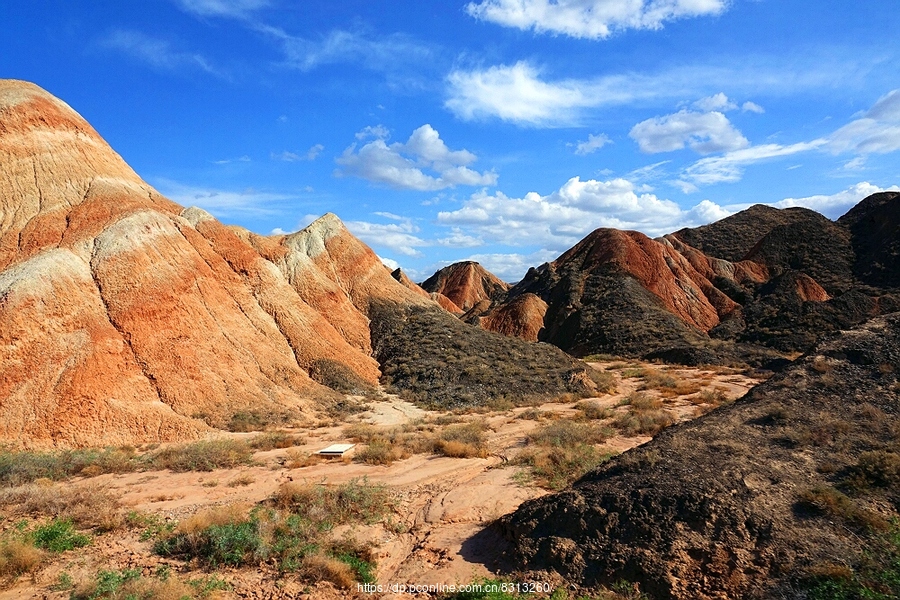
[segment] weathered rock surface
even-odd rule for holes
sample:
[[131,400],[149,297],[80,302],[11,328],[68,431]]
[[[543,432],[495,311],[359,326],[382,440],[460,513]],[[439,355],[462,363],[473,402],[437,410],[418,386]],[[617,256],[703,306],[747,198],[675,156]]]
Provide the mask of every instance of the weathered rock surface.
[[[538,340],[549,342],[577,355],[608,353],[658,358],[678,356],[765,364],[781,352],[806,351],[823,335],[851,327],[877,315],[900,309],[895,273],[900,272],[900,194],[891,192],[867,198],[836,223],[813,211],[799,208],[781,210],[759,205],[710,225],[681,231],[653,240],[639,233],[599,228],[554,261],[532,270],[498,302],[476,304],[461,318],[489,328],[488,312],[505,313],[503,332],[539,331]],[[524,293],[533,293],[548,304],[542,329],[525,323],[509,326],[517,310],[504,308]]]
[[467,311],[483,300],[498,301],[506,294],[510,286],[483,268],[478,262],[466,261],[450,265],[438,271],[424,282],[421,287],[431,293],[440,293],[448,298],[463,311]]
[[548,308],[548,304],[534,294],[524,293],[491,310],[484,316],[479,318],[479,324],[482,328],[508,336],[515,337],[534,342],[538,341],[544,326],[544,318]]
[[527,569],[557,572],[567,579],[588,587],[625,581],[634,582],[652,599],[775,598],[805,598],[805,588],[828,584],[829,576],[845,582],[849,569],[865,574],[875,560],[885,564],[893,559],[879,554],[881,535],[900,505],[896,477],[887,465],[897,464],[896,433],[900,418],[900,314],[892,314],[820,343],[816,349],[735,403],[693,421],[667,429],[650,442],[616,458],[582,478],[566,491],[527,502],[499,523],[512,545],[512,558]]
[[337,218],[329,214],[295,235],[268,238],[221,224],[199,208],[185,209],[159,195],[137,175],[74,110],[35,85],[6,79],[0,82],[0,432],[0,440],[28,446],[75,446],[187,439],[225,424],[238,411],[304,414],[336,396],[310,379],[309,372],[322,361],[339,362],[367,383],[375,384],[381,374],[371,348],[367,307],[372,297],[435,305],[395,282],[370,250],[348,233]]

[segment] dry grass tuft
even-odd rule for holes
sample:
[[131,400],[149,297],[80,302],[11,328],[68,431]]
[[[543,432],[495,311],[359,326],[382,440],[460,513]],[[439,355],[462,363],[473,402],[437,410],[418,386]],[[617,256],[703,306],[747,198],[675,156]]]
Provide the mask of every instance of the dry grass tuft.
[[652,410],[656,410],[662,407],[662,401],[658,398],[644,392],[633,392],[621,400],[620,405],[626,405],[630,407],[632,412],[636,412]]
[[356,582],[355,574],[349,565],[335,558],[318,554],[312,554],[304,557],[301,566],[301,574],[314,581],[328,581],[342,589],[348,589],[355,586]]
[[260,451],[267,451],[275,449],[282,449],[289,448],[303,444],[304,440],[301,436],[289,434],[284,432],[267,432],[256,436],[249,441],[249,445],[252,449]]
[[600,420],[610,418],[615,414],[615,411],[610,408],[602,407],[598,403],[587,400],[576,403],[575,408],[581,411],[586,419],[595,420]]
[[80,528],[95,528],[101,531],[113,531],[125,525],[125,516],[118,499],[107,490],[97,485],[75,486],[61,486],[35,483],[7,490],[0,494],[0,505],[5,507],[14,514],[52,517],[71,520]]
[[243,503],[237,503],[214,507],[206,510],[200,511],[181,521],[173,531],[177,534],[196,534],[212,526],[232,525],[245,519],[250,509],[250,505]]
[[677,420],[674,414],[669,411],[663,410],[642,410],[620,415],[613,421],[612,426],[620,430],[624,436],[631,437],[641,435],[654,436],[663,429],[675,423]]
[[41,564],[45,554],[26,540],[18,539],[8,539],[0,542],[0,576],[7,577],[14,577],[35,571]]
[[155,454],[151,459],[152,465],[158,469],[169,469],[176,472],[201,471],[210,471],[221,468],[233,468],[240,465],[249,464],[252,460],[252,448],[244,441],[228,439],[207,440],[184,445],[175,446],[164,449]]
[[539,428],[528,436],[528,443],[537,446],[562,448],[574,446],[578,444],[599,444],[605,442],[611,434],[609,430],[590,423],[579,422],[566,419],[560,419]]

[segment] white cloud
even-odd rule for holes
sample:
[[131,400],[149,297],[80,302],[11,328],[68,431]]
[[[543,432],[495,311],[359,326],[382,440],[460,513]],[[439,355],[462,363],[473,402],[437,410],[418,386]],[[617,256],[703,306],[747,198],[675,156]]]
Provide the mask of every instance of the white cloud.
[[264,7],[269,4],[269,0],[177,0],[177,4],[185,11],[201,16],[238,17],[244,17],[251,13]]
[[387,140],[390,136],[390,131],[383,125],[379,124],[374,126],[367,126],[355,134],[355,138],[360,141],[371,138]]
[[531,253],[491,253],[473,254],[463,259],[477,262],[502,280],[511,283],[516,283],[521,280],[530,268],[555,260],[559,255],[559,251],[542,249]]
[[316,159],[320,153],[324,150],[324,146],[320,144],[316,144],[310,148],[305,154],[299,154],[288,151],[284,151],[280,153],[273,153],[269,156],[274,160],[279,160],[287,162],[312,161]]
[[236,162],[250,162],[253,160],[247,155],[243,155],[239,157],[234,159],[225,159],[213,161],[215,165],[216,164],[222,165],[226,164],[230,164]]
[[287,66],[307,72],[322,66],[343,63],[356,63],[375,71],[393,71],[412,64],[420,64],[434,58],[432,48],[407,35],[398,33],[376,38],[370,37],[361,32],[341,30],[333,30],[318,39],[309,39],[293,35],[278,27],[256,23],[255,29],[275,40],[281,47]]
[[701,154],[737,150],[748,146],[749,142],[731,123],[722,112],[712,112],[702,113],[682,110],[677,113],[649,119],[635,125],[628,135],[637,142],[641,150],[646,153],[668,152],[684,148],[686,144]]
[[694,102],[693,107],[705,112],[710,112],[715,111],[726,112],[737,108],[737,104],[723,93],[720,92],[714,95],[704,98]]
[[516,123],[549,126],[573,123],[582,109],[598,105],[598,100],[588,91],[584,91],[584,83],[577,81],[561,81],[549,83],[540,80],[538,70],[522,60],[511,66],[496,66],[480,71],[452,71],[448,77],[450,96],[444,105],[462,119],[469,120],[492,116]]
[[831,195],[817,195],[801,198],[788,198],[771,205],[779,208],[804,207],[817,211],[832,219],[836,219],[841,216],[863,199],[875,193],[886,191],[900,191],[900,187],[895,185],[888,188],[884,188],[865,182],[861,182],[846,189]]
[[344,223],[348,230],[367,244],[379,248],[386,248],[407,256],[414,257],[422,256],[422,252],[418,248],[429,246],[432,244],[416,235],[421,229],[410,219],[400,217],[401,221],[386,224],[363,221],[348,221]]
[[467,4],[466,11],[473,17],[506,26],[541,33],[562,34],[578,38],[602,39],[608,37],[612,32],[627,29],[659,29],[664,22],[679,18],[718,14],[725,10],[726,0],[504,0],[482,0]]
[[400,264],[395,260],[380,256],[378,256],[379,260],[381,261],[383,265],[387,267],[393,271],[400,268]]
[[860,154],[882,154],[900,150],[900,90],[893,90],[878,100],[862,117],[851,122],[839,129],[830,136],[830,148],[834,153],[847,152],[854,152]]
[[[415,130],[405,144],[399,142],[388,145],[383,139],[379,138],[367,143],[357,150],[356,144],[350,145],[336,161],[343,169],[336,172],[338,176],[349,175],[397,188],[424,191],[434,191],[458,185],[475,186],[491,186],[497,183],[497,175],[493,172],[477,172],[467,167],[478,158],[467,150],[452,151],[448,148],[435,129],[427,124]],[[430,170],[434,175],[425,173]]]
[[761,114],[765,112],[765,109],[761,106],[751,101],[746,101],[748,102],[744,102],[741,108],[743,112],[753,112],[751,113]]
[[448,247],[460,248],[471,247],[476,247],[484,245],[484,242],[481,238],[472,236],[465,234],[459,227],[453,227],[451,231],[451,235],[436,240],[436,245]]
[[201,54],[175,50],[170,42],[146,35],[140,32],[128,30],[115,30],[100,42],[102,46],[120,51],[134,58],[142,61],[157,69],[173,71],[183,69],[197,69],[222,78],[223,74],[213,67],[207,59]]
[[[615,106],[632,106],[642,102],[695,97],[726,87],[734,93],[758,93],[762,90],[771,95],[790,94],[802,89],[832,88],[850,80],[862,67],[851,61],[836,61],[832,56],[810,51],[800,59],[788,62],[785,57],[767,56],[741,57],[740,61],[726,58],[715,64],[685,65],[654,73],[638,73],[632,72],[577,79],[554,79],[544,76],[540,69],[524,60],[514,64],[453,70],[447,77],[445,107],[463,120],[494,118],[525,126],[552,127],[578,124],[590,109]],[[762,108],[752,103],[745,103],[745,109]]]
[[218,218],[231,218],[239,216],[257,216],[278,214],[283,212],[285,204],[294,197],[286,194],[263,192],[252,189],[237,191],[187,185],[167,179],[158,179],[155,183],[158,190],[166,197],[185,207],[197,206],[206,210]]
[[748,165],[765,160],[784,156],[788,156],[821,148],[828,143],[823,139],[817,139],[810,142],[802,142],[790,145],[770,144],[759,145],[733,151],[720,156],[703,158],[691,165],[683,171],[680,181],[674,183],[681,184],[684,191],[696,191],[697,186],[721,183],[727,183],[739,181],[743,175],[744,168]]
[[634,183],[624,179],[582,181],[577,176],[567,182],[558,190],[545,196],[532,192],[521,198],[511,198],[500,192],[489,194],[485,191],[474,193],[459,210],[438,212],[438,224],[457,227],[471,235],[477,235],[488,243],[499,243],[511,246],[541,245],[550,250],[561,252],[570,247],[589,232],[598,227],[609,227],[640,230],[649,235],[661,235],[682,227],[707,223],[711,215],[724,216],[729,213],[709,201],[702,202],[690,210],[683,210],[675,203],[648,193],[637,193]]
[[597,151],[607,144],[612,143],[608,136],[602,133],[597,135],[591,134],[588,135],[588,139],[585,141],[578,142],[576,146],[575,154],[580,155],[586,155]]

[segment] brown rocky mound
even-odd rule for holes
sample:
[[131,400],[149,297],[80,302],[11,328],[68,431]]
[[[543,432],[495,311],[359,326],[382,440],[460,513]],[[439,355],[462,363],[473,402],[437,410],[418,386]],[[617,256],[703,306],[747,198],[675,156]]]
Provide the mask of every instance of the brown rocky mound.
[[665,346],[699,344],[706,337],[705,332],[730,315],[739,305],[718,289],[683,255],[670,244],[653,240],[638,232],[627,232],[611,229],[598,229],[553,262],[532,270],[508,293],[511,301],[526,293],[532,293],[547,303],[543,332],[539,338],[578,355],[602,352],[626,354],[643,353]]
[[35,85],[3,79],[0,88],[0,323],[0,440],[30,446],[74,446],[136,443],[196,437],[211,427],[224,427],[235,413],[249,411],[278,414],[310,412],[334,395],[308,376],[322,360],[341,364],[364,382],[376,383],[381,372],[372,356],[367,311],[371,297],[434,305],[395,282],[370,250],[350,235],[332,214],[294,235],[267,238],[222,225],[201,209],[182,209],[145,184],[76,112]]
[[544,326],[544,318],[549,305],[536,295],[529,293],[524,293],[488,312],[485,316],[479,318],[479,324],[482,328],[508,336],[534,342],[538,341]]
[[900,461],[900,314],[892,314],[830,339],[740,400],[696,420],[667,429],[651,441],[612,460],[560,493],[527,502],[498,524],[513,544],[511,555],[527,569],[554,572],[586,587],[633,581],[651,599],[896,597],[899,592],[895,520],[900,502],[900,482],[896,469]]
[[433,300],[446,310],[454,314],[462,314],[464,311],[460,308],[447,297],[440,293],[436,292],[429,293],[417,284],[412,281],[399,267],[390,274],[393,278],[409,289],[422,296]]
[[510,286],[483,268],[478,262],[465,261],[450,265],[438,271],[420,285],[428,292],[442,294],[448,298],[463,311],[467,311],[483,300],[498,301],[504,297]]

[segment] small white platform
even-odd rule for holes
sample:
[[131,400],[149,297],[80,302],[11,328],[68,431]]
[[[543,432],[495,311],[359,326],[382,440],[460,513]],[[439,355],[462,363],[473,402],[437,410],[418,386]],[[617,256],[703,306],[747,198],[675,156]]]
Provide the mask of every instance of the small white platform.
[[334,444],[316,452],[315,454],[332,457],[341,457],[355,446],[355,444]]

